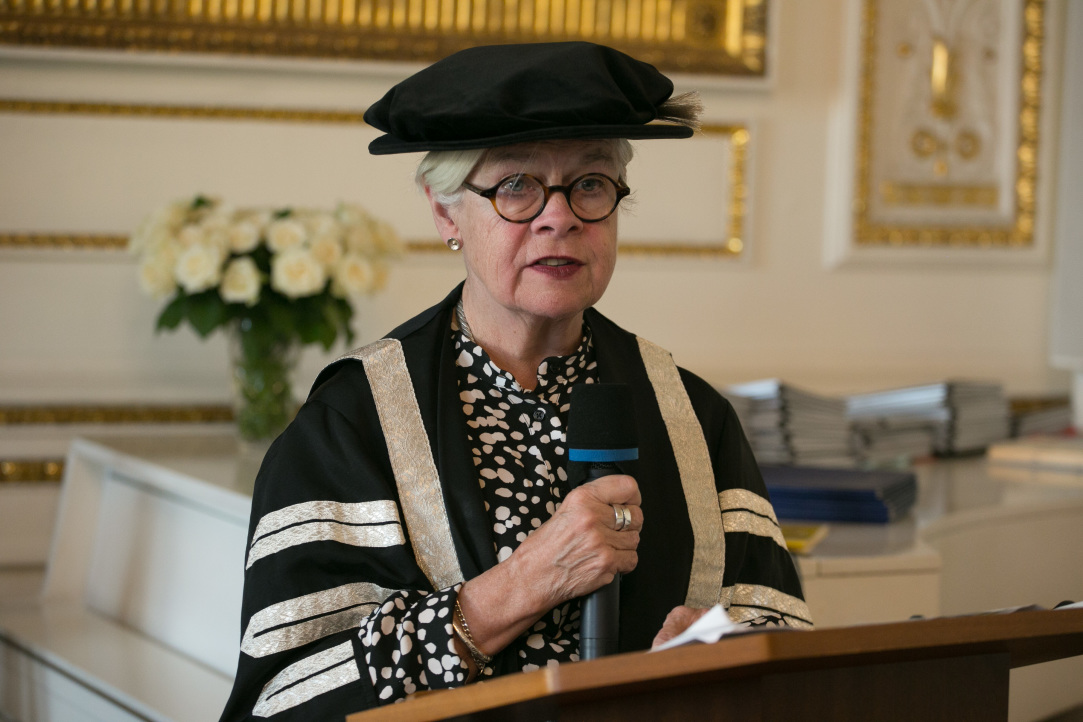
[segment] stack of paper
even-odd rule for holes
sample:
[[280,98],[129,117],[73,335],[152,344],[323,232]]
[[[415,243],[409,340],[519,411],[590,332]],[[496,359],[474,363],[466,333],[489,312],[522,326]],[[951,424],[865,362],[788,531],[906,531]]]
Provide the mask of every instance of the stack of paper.
[[875,470],[833,469],[814,467],[764,465],[760,467],[778,519],[835,522],[885,523],[904,517],[916,501],[917,491],[916,476],[911,472]]
[[944,455],[963,454],[984,450],[989,444],[1009,437],[1010,417],[1008,403],[999,384],[974,382],[950,381],[883,391],[851,395],[846,399],[848,416],[857,428],[869,429],[874,436],[878,425],[883,428],[916,430],[924,423],[932,430],[933,452]]
[[1069,396],[1056,396],[1046,397],[1011,398],[1010,404],[1012,423],[1012,436],[1020,437],[1035,434],[1056,434],[1064,432],[1072,427],[1072,409]]
[[822,466],[845,466],[854,464],[850,452],[849,423],[846,416],[846,405],[844,399],[818,395],[799,389],[775,379],[768,379],[731,386],[723,390],[723,394],[732,400],[741,399],[738,403],[745,408],[740,420],[759,463],[802,464]]
[[939,423],[922,419],[910,419],[903,417],[879,417],[874,419],[852,420],[852,451],[859,465],[863,467],[875,467],[905,465],[916,459],[933,455]]

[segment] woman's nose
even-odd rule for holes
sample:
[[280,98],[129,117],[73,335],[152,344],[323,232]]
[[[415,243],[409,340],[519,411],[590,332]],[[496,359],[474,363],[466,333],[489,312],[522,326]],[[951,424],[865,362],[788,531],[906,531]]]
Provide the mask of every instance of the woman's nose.
[[540,224],[541,228],[551,227],[566,232],[583,225],[583,221],[576,216],[571,208],[569,198],[565,193],[557,191],[550,193],[548,200],[540,215],[534,219],[534,224]]

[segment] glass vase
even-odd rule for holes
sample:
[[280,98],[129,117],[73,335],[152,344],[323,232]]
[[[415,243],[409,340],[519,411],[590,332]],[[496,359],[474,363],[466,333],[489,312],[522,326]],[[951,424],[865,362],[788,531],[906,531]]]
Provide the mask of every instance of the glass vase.
[[248,318],[244,318],[233,324],[230,330],[229,346],[234,397],[234,415],[241,441],[256,446],[266,447],[283,431],[293,418],[298,408],[293,396],[292,377],[300,355],[300,345],[291,339],[284,339]]

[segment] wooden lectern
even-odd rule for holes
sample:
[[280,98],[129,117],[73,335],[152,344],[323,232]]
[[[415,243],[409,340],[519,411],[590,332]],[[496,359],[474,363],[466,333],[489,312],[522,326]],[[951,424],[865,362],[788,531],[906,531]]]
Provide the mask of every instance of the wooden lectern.
[[1083,609],[1027,611],[809,631],[782,630],[734,635],[712,645],[692,645],[656,653],[631,653],[504,677],[459,689],[418,695],[403,703],[349,716],[347,722],[375,720],[432,720],[454,718],[485,720],[709,720],[843,720],[976,720],[1007,720],[1009,671],[1014,668],[1083,654]]

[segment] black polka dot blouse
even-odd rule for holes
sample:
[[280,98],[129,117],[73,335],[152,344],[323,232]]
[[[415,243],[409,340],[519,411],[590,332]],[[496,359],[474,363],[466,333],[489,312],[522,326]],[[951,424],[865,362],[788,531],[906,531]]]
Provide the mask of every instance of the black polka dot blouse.
[[[455,348],[459,393],[468,430],[468,438],[499,561],[507,559],[529,534],[552,516],[567,492],[565,431],[572,385],[597,382],[597,366],[590,332],[586,324],[579,348],[571,355],[546,358],[538,367],[536,388],[527,392],[509,373],[499,368],[456,324],[451,331]],[[451,614],[460,585],[436,592],[406,591],[396,593],[364,621],[360,633],[370,677],[380,701],[399,700],[420,689],[435,689],[459,686],[465,681],[468,667],[455,651]],[[574,600],[557,607],[501,652],[501,656],[514,655],[520,670],[529,671],[551,664],[578,660],[579,602]],[[491,677],[493,669],[489,666],[480,674]]]

